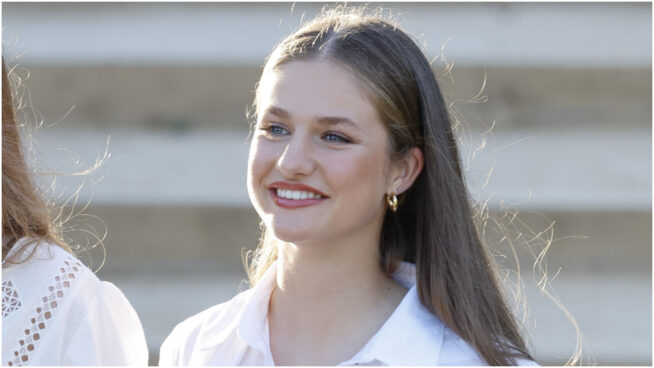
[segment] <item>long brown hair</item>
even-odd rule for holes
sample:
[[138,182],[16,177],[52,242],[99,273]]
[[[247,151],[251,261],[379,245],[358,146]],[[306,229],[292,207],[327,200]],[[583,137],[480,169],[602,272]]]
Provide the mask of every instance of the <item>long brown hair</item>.
[[[58,245],[69,252],[70,249],[63,240],[61,227],[57,225],[52,206],[45,200],[34,181],[32,173],[26,161],[16,116],[9,74],[3,57],[2,62],[2,232],[3,242],[2,251],[3,263],[14,263],[18,259],[25,260],[29,257],[20,254],[32,243],[42,240]],[[17,249],[8,260],[6,257],[8,252],[21,237],[29,240],[20,244],[21,249]]]
[[[518,358],[532,359],[521,336],[517,322],[507,304],[497,279],[493,263],[480,239],[470,199],[464,180],[456,140],[446,105],[430,63],[412,38],[378,12],[369,14],[362,8],[339,7],[327,9],[282,41],[271,54],[264,68],[263,74],[293,60],[328,59],[351,71],[369,94],[389,133],[389,154],[392,159],[397,159],[414,147],[419,147],[424,153],[424,168],[414,184],[402,196],[397,212],[387,211],[384,220],[380,245],[381,268],[391,275],[402,260],[416,264],[417,288],[422,304],[441,319],[447,326],[472,345],[489,365],[513,365]],[[277,256],[276,238],[264,229],[262,240],[249,265],[250,282],[254,285]]]

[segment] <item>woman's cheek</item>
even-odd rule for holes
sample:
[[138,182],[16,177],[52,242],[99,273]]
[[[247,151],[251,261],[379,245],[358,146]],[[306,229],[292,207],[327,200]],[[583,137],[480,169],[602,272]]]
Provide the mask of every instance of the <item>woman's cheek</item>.
[[266,162],[271,160],[271,153],[266,149],[267,143],[264,137],[256,136],[252,142],[249,154],[249,171],[252,176],[253,180],[257,181],[257,176],[261,176],[261,171],[265,170]]
[[335,165],[342,173],[339,177],[348,178],[348,185],[355,185],[364,181],[370,182],[365,186],[370,190],[384,185],[383,182],[385,181],[383,160],[379,159],[384,155],[376,155],[369,152],[363,153],[362,153],[343,160],[337,165]]
[[265,175],[266,170],[265,165],[266,156],[265,151],[262,146],[262,138],[255,136],[251,144],[248,161],[248,168],[247,177],[248,189],[251,200],[255,201],[256,197],[260,196],[262,181]]

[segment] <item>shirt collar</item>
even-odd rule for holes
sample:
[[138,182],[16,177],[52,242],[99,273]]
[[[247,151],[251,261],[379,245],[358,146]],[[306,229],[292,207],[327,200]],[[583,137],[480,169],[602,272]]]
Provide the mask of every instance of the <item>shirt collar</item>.
[[[403,262],[393,275],[394,279],[403,286],[409,289],[398,306],[381,328],[356,355],[341,365],[379,361],[386,365],[421,366],[436,365],[439,359],[445,328],[440,319],[425,308],[420,301],[416,286],[416,270],[414,264]],[[269,340],[267,314],[270,297],[276,284],[277,266],[273,263],[253,289],[249,290],[250,294],[244,302],[244,307],[231,325],[208,340],[202,349],[210,348],[224,341],[235,329],[238,337],[248,345],[265,354],[270,349]],[[210,328],[213,333],[217,332]]]
[[270,350],[268,327],[268,313],[270,297],[276,285],[277,265],[275,261],[269,267],[254,288],[253,293],[244,306],[241,314],[238,320],[237,333],[240,338],[250,346],[264,353]]
[[[269,349],[268,333],[262,333],[267,331],[267,315],[269,299],[276,284],[276,263],[273,263],[264,274],[255,287],[244,292],[243,299],[243,307],[228,326],[220,329],[216,326],[209,325],[206,329],[210,335],[202,346],[201,350],[209,349],[223,342],[235,331],[240,339],[250,346],[264,352]],[[218,318],[214,321],[217,323],[222,319]]]
[[393,275],[398,282],[409,289],[399,305],[381,328],[355,356],[340,365],[350,365],[356,363],[367,363],[378,361],[386,365],[419,366],[435,366],[439,360],[440,352],[443,341],[445,327],[438,317],[433,314],[422,305],[419,298],[416,285],[416,272],[415,265],[404,261]]

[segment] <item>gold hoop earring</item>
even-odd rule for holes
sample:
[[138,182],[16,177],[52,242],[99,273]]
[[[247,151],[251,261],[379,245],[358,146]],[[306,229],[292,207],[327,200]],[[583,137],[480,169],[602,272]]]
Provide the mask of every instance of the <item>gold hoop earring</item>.
[[390,192],[392,193],[386,195],[386,200],[388,205],[392,212],[396,212],[397,210],[398,204],[397,197],[394,193]]

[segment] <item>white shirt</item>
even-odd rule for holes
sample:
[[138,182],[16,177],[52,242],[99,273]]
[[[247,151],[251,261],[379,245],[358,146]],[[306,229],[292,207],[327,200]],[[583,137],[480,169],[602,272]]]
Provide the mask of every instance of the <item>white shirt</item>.
[[[2,366],[33,365],[134,365],[147,366],[148,352],[144,333],[138,316],[121,291],[110,283],[101,281],[75,257],[59,247],[45,242],[37,242],[19,256],[25,260],[35,246],[35,253],[26,262],[15,264],[2,264]],[[12,248],[7,256],[11,256],[27,240],[21,239]]]
[[[228,302],[214,306],[178,324],[161,347],[159,364],[163,366],[176,365],[250,365],[263,366],[274,365],[270,347],[267,315],[269,299],[276,283],[277,265],[273,263],[255,287],[239,294]],[[428,311],[421,303],[417,294],[415,266],[404,262],[392,277],[409,290],[395,310],[377,333],[351,358],[338,365],[401,365],[405,366],[462,365],[487,365],[471,346],[443,324],[439,318]]]

